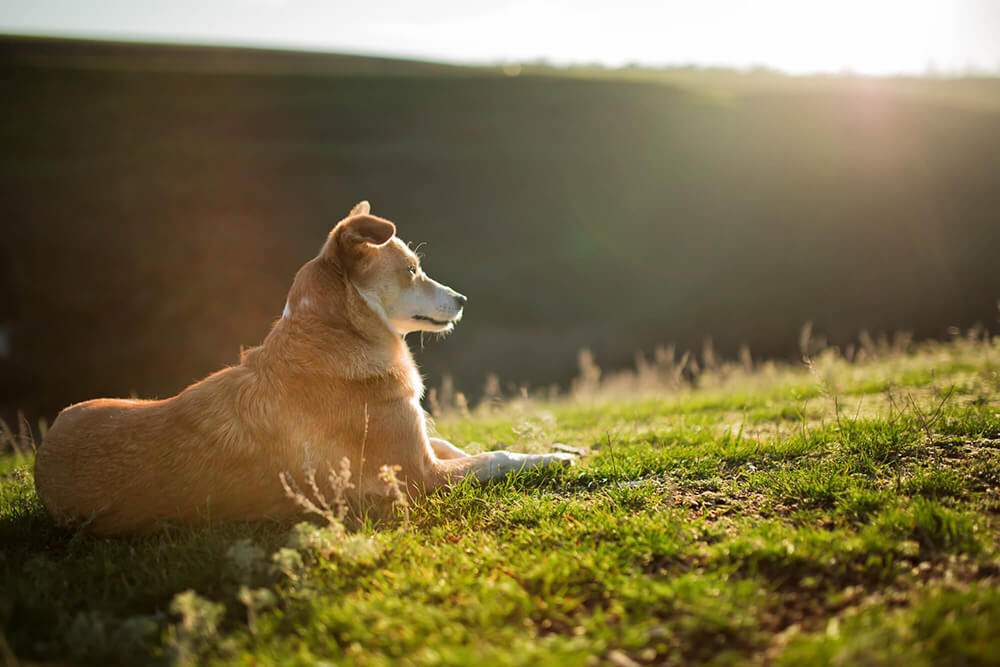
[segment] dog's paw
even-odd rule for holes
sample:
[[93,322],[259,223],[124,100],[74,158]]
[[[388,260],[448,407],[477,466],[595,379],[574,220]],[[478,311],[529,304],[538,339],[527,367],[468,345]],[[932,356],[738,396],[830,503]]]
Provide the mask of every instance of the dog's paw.
[[577,456],[572,454],[560,452],[549,454],[552,465],[560,465],[564,467],[569,467],[575,465]]
[[570,446],[560,442],[556,442],[551,445],[552,449],[557,452],[567,453],[577,457],[584,457],[588,452],[582,448]]

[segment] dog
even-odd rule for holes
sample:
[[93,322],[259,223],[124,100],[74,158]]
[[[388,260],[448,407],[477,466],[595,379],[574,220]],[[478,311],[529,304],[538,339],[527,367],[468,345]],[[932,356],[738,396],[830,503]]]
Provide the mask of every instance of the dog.
[[466,297],[426,276],[416,255],[395,234],[395,224],[372,214],[364,200],[333,228],[318,255],[297,272],[282,313],[261,345],[245,351],[239,365],[223,369],[165,400],[94,399],[64,408],[50,428],[36,454],[35,477],[37,492],[49,515],[58,523],[82,525],[96,535],[152,532],[166,521],[187,522],[288,517],[300,513],[278,475],[287,475],[304,489],[311,471],[324,471],[347,458],[358,495],[389,496],[399,490],[380,472],[384,466],[396,467],[397,484],[413,497],[464,479],[495,480],[515,471],[572,464],[573,456],[562,453],[533,455],[496,450],[471,456],[445,440],[428,436],[427,418],[421,407],[422,381],[404,337],[410,332],[450,332],[462,316]]

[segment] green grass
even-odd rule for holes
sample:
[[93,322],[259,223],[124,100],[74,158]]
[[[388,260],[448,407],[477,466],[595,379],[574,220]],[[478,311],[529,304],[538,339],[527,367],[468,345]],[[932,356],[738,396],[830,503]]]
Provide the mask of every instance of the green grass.
[[103,540],[54,528],[34,494],[30,457],[3,456],[0,465],[0,654],[28,660],[87,663],[312,664],[593,664],[594,659],[620,664],[892,664],[994,664],[1000,652],[1000,383],[994,363],[1000,343],[959,339],[850,364],[828,353],[809,370],[780,367],[749,372],[723,367],[696,378],[695,387],[625,391],[608,386],[553,402],[522,398],[462,416],[451,411],[436,419],[439,433],[475,451],[503,446],[541,452],[557,441],[587,452],[576,467],[565,471],[522,474],[492,485],[463,484],[412,504],[408,518],[348,519],[348,525],[251,523],[174,528],[155,536]]

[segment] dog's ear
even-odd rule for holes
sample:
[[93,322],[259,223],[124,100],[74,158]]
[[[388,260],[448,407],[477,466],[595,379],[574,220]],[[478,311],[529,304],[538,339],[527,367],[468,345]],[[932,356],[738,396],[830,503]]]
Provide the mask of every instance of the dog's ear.
[[387,220],[366,214],[352,216],[340,223],[334,231],[335,235],[339,233],[341,245],[346,246],[363,243],[378,246],[385,245],[395,234],[395,225]]
[[366,214],[352,216],[341,221],[331,233],[323,253],[327,257],[338,260],[342,265],[346,266],[363,258],[366,253],[389,242],[395,234],[395,225],[387,220]]
[[362,215],[366,215],[370,214],[371,210],[370,204],[367,200],[363,200],[354,206],[350,212],[348,216]]

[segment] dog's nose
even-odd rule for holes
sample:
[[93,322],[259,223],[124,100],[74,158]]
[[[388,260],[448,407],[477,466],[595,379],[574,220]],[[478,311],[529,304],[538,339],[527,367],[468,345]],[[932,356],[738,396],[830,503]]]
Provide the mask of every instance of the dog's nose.
[[466,296],[457,293],[454,297],[459,307],[464,307],[468,300]]

